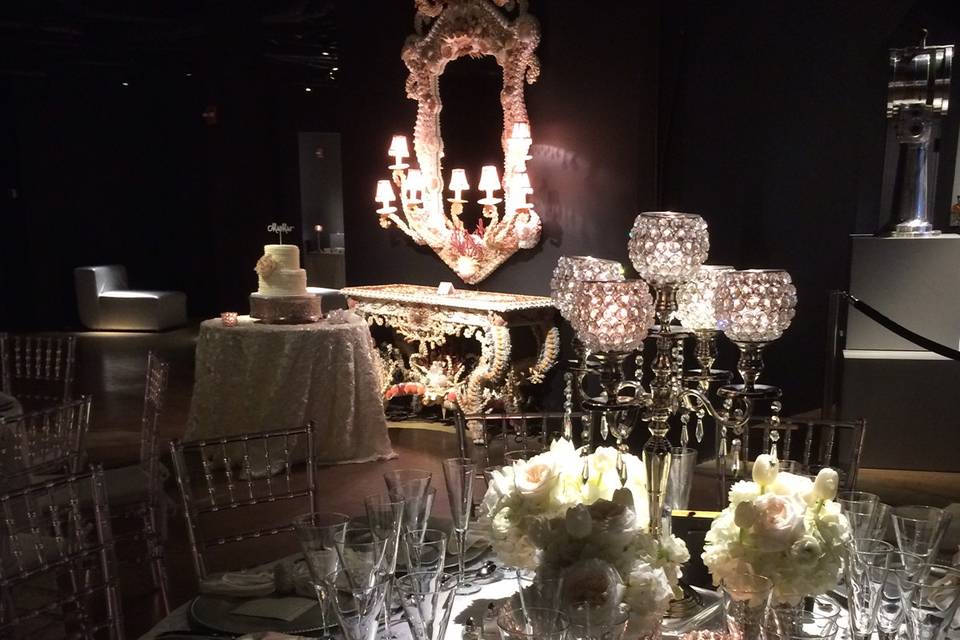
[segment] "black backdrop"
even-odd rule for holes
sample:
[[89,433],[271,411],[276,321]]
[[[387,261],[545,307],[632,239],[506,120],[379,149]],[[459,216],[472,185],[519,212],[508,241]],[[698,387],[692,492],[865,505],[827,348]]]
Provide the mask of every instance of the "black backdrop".
[[[544,293],[558,255],[586,253],[625,260],[627,230],[639,210],[668,207],[702,213],[712,227],[711,263],[788,268],[799,285],[800,309],[793,327],[769,352],[767,376],[785,386],[788,411],[818,406],[827,290],[846,284],[849,232],[873,230],[881,167],[886,48],[914,42],[919,25],[930,26],[930,42],[956,41],[958,3],[927,0],[764,2],[606,2],[601,7],[574,0],[532,1],[532,11],[542,22],[542,79],[526,91],[536,146],[531,168],[545,235],[539,248],[519,254],[479,286],[493,290]],[[298,219],[296,132],[304,130],[341,132],[349,283],[364,284],[398,281],[433,284],[453,275],[434,255],[377,225],[372,196],[376,180],[386,176],[385,149],[393,132],[411,132],[416,105],[404,97],[400,47],[412,27],[412,2],[353,0],[335,3],[342,69],[337,85],[307,92],[265,64],[259,15],[247,4],[202,2],[204,37],[176,61],[142,44],[124,73],[73,64],[69,55],[46,51],[41,71],[16,65],[35,49],[0,40],[6,70],[0,77],[0,126],[2,198],[0,327],[17,329],[77,327],[71,268],[81,263],[126,263],[135,286],[184,289],[195,317],[210,316],[225,308],[244,309],[268,221]],[[443,122],[448,132],[470,124],[469,96],[459,95]],[[489,86],[489,69],[481,65],[459,74]],[[209,127],[200,116],[209,104],[217,107],[218,123]],[[463,158],[475,182],[484,157]],[[484,114],[490,112],[487,96],[477,99]]]

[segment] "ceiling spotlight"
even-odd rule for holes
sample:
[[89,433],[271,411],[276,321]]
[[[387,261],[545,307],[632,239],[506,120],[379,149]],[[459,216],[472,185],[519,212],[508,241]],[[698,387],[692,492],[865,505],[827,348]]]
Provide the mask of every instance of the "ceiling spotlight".
[[322,57],[323,56],[329,57],[330,55],[331,54],[327,51],[323,51],[322,53]]
[[310,87],[305,87],[304,91],[308,93],[312,91],[312,88]]
[[129,83],[126,81],[122,81],[121,84],[122,86],[127,87],[129,86]]
[[331,71],[335,72],[339,70],[339,67],[333,67],[332,66]]
[[185,75],[187,78],[191,78],[192,77],[192,73],[190,72],[186,72]]

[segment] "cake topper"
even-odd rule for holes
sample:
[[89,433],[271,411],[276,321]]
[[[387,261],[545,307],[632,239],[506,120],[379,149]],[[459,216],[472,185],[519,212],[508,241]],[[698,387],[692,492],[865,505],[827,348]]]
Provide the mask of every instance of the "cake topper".
[[293,231],[294,227],[284,223],[277,224],[279,223],[274,222],[267,226],[267,231],[273,233],[278,233],[278,244],[283,244],[282,239],[282,235],[285,233],[289,233]]

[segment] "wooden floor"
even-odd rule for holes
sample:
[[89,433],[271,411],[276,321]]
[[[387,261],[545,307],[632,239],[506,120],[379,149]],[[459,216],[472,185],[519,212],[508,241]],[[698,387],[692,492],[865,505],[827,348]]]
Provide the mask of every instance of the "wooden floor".
[[[152,348],[171,363],[170,385],[161,431],[164,439],[183,435],[193,383],[194,350],[197,333],[196,327],[160,334],[124,334],[95,332],[79,334],[78,381],[80,391],[94,396],[92,427],[88,442],[91,460],[111,467],[132,462],[137,459],[146,351]],[[393,461],[331,466],[318,470],[323,508],[359,515],[363,496],[384,492],[382,474],[386,469],[412,467],[433,470],[437,478],[441,477],[440,460],[456,454],[456,439],[450,430],[410,428],[409,422],[390,429],[390,438],[399,457]],[[860,489],[876,492],[891,504],[924,504],[945,505],[960,501],[960,474],[865,469],[861,474]],[[162,617],[158,601],[150,591],[150,571],[140,563],[123,567],[124,607],[128,638],[136,638]],[[174,607],[196,594],[196,582],[181,514],[177,513],[171,523],[168,550],[168,566]],[[717,508],[716,492],[709,484],[697,483],[690,507],[701,509]],[[266,561],[293,551],[292,539],[264,541],[256,550]],[[437,503],[439,512],[446,512],[446,498],[441,485]],[[306,509],[300,505],[290,505],[289,518]],[[171,498],[179,500],[171,484],[168,488]]]

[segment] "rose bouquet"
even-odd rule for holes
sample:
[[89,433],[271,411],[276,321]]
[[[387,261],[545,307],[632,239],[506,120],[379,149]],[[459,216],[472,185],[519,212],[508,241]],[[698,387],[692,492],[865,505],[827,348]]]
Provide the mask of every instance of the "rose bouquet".
[[647,533],[647,497],[642,463],[635,455],[622,454],[627,480],[623,487],[617,467],[618,451],[604,446],[587,456],[580,456],[569,441],[559,439],[544,453],[494,472],[483,502],[481,526],[488,527],[493,548],[502,561],[517,568],[534,570],[543,576],[563,576],[562,598],[568,603],[589,601],[596,605],[630,604],[636,626],[650,631],[662,617],[677,588],[679,565],[690,559],[684,542],[671,535],[659,544]]
[[730,503],[713,522],[705,540],[705,548],[702,557],[716,585],[723,581],[736,585],[741,576],[752,574],[768,577],[774,585],[774,601],[781,604],[796,604],[802,596],[822,594],[836,586],[839,580],[846,548],[851,541],[851,528],[838,503],[834,501],[838,487],[838,474],[830,468],[821,470],[815,480],[779,471],[779,463],[772,455],[759,455],[753,466],[753,481],[738,481],[729,492]]

